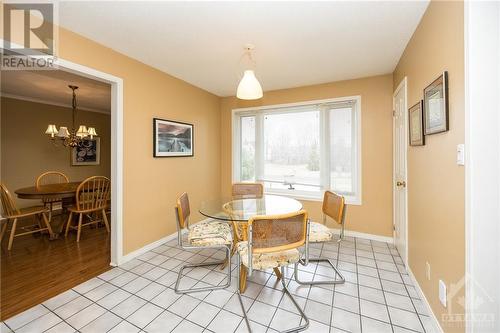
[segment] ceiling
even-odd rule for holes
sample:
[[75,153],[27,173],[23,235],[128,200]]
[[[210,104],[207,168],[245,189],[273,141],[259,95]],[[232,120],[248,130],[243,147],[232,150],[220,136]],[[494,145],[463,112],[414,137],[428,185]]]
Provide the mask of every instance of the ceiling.
[[244,44],[251,43],[255,45],[256,74],[265,91],[384,74],[392,72],[428,5],[429,1],[373,1],[297,2],[283,1],[265,2],[261,1],[233,2],[226,1],[214,2],[122,2],[101,1],[91,5],[86,1],[69,1],[59,3],[59,20],[61,25],[124,54],[220,96],[233,96],[243,70],[249,63],[241,60]]
[[109,84],[79,76],[59,70],[48,70],[44,71],[3,71],[1,77],[1,91],[3,96],[25,99],[45,103],[71,107],[72,96],[72,92],[68,85],[75,85],[79,87],[76,91],[78,108],[99,112],[110,113],[111,103],[111,90]]

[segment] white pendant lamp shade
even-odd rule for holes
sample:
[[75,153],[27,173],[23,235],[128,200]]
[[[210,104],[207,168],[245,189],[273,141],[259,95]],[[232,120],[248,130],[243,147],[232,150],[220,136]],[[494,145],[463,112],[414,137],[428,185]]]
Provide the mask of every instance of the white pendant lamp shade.
[[262,98],[263,94],[262,87],[257,79],[253,70],[245,70],[243,77],[240,82],[237,89],[237,98],[245,100],[253,100],[257,99]]

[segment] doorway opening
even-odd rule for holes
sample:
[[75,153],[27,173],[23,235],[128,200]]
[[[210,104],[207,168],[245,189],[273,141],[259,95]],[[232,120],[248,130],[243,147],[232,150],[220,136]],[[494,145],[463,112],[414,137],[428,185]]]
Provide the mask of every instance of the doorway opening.
[[[19,188],[34,186],[38,175],[46,171],[58,170],[67,175],[70,181],[81,181],[90,176],[104,176],[111,179],[111,198],[107,211],[111,232],[107,233],[103,223],[82,228],[80,243],[76,241],[76,232],[70,232],[66,239],[64,233],[68,215],[64,215],[61,204],[55,204],[51,223],[54,233],[59,235],[55,240],[49,240],[48,235],[38,233],[16,237],[9,252],[8,248],[8,237],[4,237],[1,248],[2,268],[2,321],[85,281],[120,263],[122,256],[122,137],[123,90],[121,79],[62,59],[57,59],[58,71],[21,71],[5,72],[2,76],[2,156],[1,181],[9,187],[10,192],[20,207],[42,205],[41,200],[21,200],[15,192]],[[86,152],[88,156],[98,153],[97,163],[85,165],[73,150],[59,143],[57,148],[52,144],[49,136],[44,133],[49,123],[71,128],[71,113],[72,93],[68,87],[69,83],[77,86],[77,127],[81,123],[95,128],[100,142]],[[15,139],[14,122],[22,128],[21,139]],[[33,115],[15,116],[16,107]],[[22,143],[28,136],[36,136],[35,141]],[[19,149],[12,149],[13,144],[20,145]],[[12,303],[7,301],[12,293]],[[25,151],[34,148],[32,154]],[[17,290],[4,290],[4,287]],[[85,216],[89,219],[97,216]],[[20,293],[27,293],[25,298]],[[12,154],[9,158],[4,154]]]

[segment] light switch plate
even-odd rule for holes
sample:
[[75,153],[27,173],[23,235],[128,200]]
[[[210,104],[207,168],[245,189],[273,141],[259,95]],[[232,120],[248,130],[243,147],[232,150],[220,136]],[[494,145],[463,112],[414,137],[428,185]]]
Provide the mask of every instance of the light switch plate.
[[442,305],[445,307],[447,306],[447,296],[446,298],[447,292],[447,288],[445,283],[441,280],[439,280],[439,299]]
[[464,144],[458,144],[457,147],[457,165],[465,165],[465,148]]

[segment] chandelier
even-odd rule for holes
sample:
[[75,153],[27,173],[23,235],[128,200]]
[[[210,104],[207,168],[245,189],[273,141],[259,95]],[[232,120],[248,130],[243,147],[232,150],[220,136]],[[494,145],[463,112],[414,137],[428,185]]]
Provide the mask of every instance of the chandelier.
[[88,127],[84,125],[80,125],[76,131],[76,117],[77,109],[76,95],[75,91],[79,87],[72,85],[68,85],[69,88],[72,89],[72,127],[70,132],[67,127],[61,126],[58,130],[55,124],[49,124],[44,134],[49,134],[52,141],[56,146],[60,142],[66,147],[86,146],[90,146],[91,144],[88,140],[92,140],[94,136],[98,136],[94,127]]

